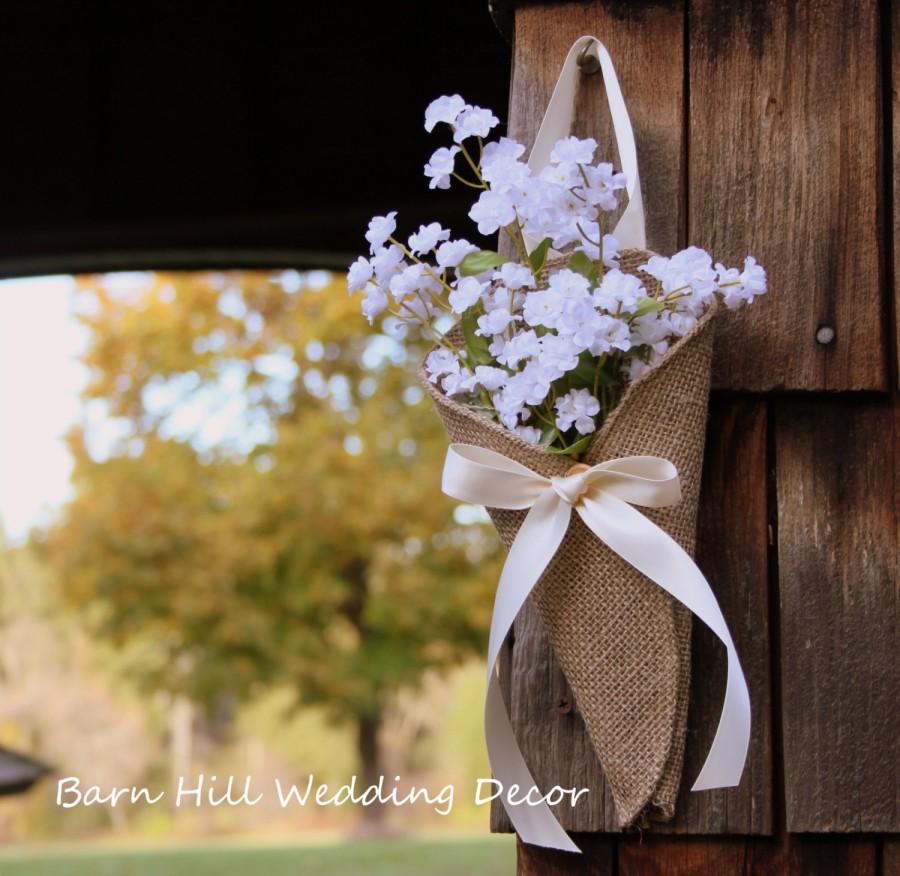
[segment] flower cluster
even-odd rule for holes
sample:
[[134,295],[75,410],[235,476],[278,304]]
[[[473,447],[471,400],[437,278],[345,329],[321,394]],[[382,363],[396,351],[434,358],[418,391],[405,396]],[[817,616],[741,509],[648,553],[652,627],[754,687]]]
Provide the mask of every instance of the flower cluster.
[[542,443],[552,451],[578,456],[626,388],[660,360],[676,340],[690,331],[717,296],[731,309],[766,293],[766,271],[749,255],[741,268],[716,265],[706,251],[692,246],[668,258],[656,255],[623,271],[618,241],[603,229],[603,217],[616,209],[627,180],[609,163],[595,161],[595,140],[566,137],[556,143],[547,166],[535,174],[522,159],[526,147],[507,136],[484,142],[499,122],[493,114],[454,95],[437,98],[426,108],[425,129],[430,132],[439,124],[449,127],[454,145],[438,147],[423,169],[431,188],[448,188],[453,179],[479,193],[468,214],[483,236],[503,231],[516,254],[514,260],[456,237],[436,223],[421,226],[404,241],[397,234],[396,212],[372,218],[365,236],[370,250],[348,267],[349,292],[362,292],[362,311],[370,323],[385,316],[400,334],[416,330],[437,342],[425,365],[429,378],[445,393],[495,419],[530,443]]

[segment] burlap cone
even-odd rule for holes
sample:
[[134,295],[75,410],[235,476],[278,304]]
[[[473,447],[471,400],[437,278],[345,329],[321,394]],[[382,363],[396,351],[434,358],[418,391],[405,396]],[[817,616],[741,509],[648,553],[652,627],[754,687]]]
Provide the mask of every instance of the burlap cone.
[[[690,612],[606,547],[573,515],[567,536],[532,595],[576,700],[612,793],[620,826],[628,826],[642,813],[661,820],[672,818],[682,770],[690,675]],[[682,490],[682,501],[671,509],[639,509],[693,555],[707,409],[715,306],[704,315],[694,329],[671,347],[662,362],[630,386],[593,440],[583,460],[589,464],[630,455],[654,455],[670,460],[678,469]],[[505,428],[442,394],[421,368],[419,375],[432,397],[451,440],[493,449],[547,477],[564,473],[574,461],[529,444]],[[509,547],[526,513],[488,509],[501,540]],[[620,255],[621,270],[639,275],[649,289],[656,281],[636,270],[652,253],[632,249]]]

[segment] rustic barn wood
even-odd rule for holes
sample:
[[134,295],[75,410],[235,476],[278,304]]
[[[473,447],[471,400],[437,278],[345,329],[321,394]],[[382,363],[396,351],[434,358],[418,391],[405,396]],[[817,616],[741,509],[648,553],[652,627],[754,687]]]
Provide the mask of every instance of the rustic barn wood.
[[517,840],[517,871],[520,876],[607,876],[614,872],[616,851],[614,839],[608,836],[583,834],[576,837],[579,844],[585,851],[584,855],[569,854],[527,845]]
[[897,644],[898,612],[896,599],[900,494],[894,473],[900,453],[900,404],[890,398],[792,401],[776,403],[776,446],[779,580],[781,603],[781,655],[786,821],[789,831],[895,831],[899,829],[897,739],[899,721]]
[[[524,6],[516,11],[513,66],[508,125],[510,135],[526,144],[532,144],[564,59],[573,41],[583,34],[594,34],[604,39],[614,55],[616,69],[627,99],[639,149],[640,168],[647,211],[649,248],[665,253],[674,251],[683,235],[684,213],[683,83],[684,75],[682,28],[685,10],[678,1],[657,6],[649,16],[618,15],[598,3],[566,3],[543,6]],[[612,160],[616,154],[600,74],[583,77],[577,99],[575,133],[598,139],[598,155]]]
[[[714,386],[727,389],[886,389],[887,379],[879,245],[881,106],[877,0],[759,3],[694,0],[689,15],[689,241],[705,247],[731,265],[751,251],[766,265],[773,294],[744,313],[730,314],[715,367]],[[830,343],[818,343],[816,333],[823,326],[835,331]]]
[[756,876],[816,876],[821,873],[830,876],[877,876],[878,844],[871,839],[826,838],[802,836],[784,836],[777,841],[758,838],[647,838],[643,840],[628,839],[619,843],[616,873],[620,876],[695,876],[745,874]]
[[[772,294],[745,313],[729,315],[718,339],[713,397],[701,505],[698,561],[719,595],[750,682],[755,730],[746,774],[740,788],[694,795],[687,790],[713,730],[724,665],[716,641],[695,623],[691,707],[683,791],[672,826],[614,835],[610,802],[565,683],[535,616],[527,611],[516,627],[506,669],[514,724],[539,781],[578,780],[596,790],[590,805],[559,815],[570,830],[608,832],[599,838],[576,832],[584,859],[519,844],[519,873],[716,874],[900,874],[900,843],[878,834],[898,833],[896,603],[900,538],[900,491],[894,473],[900,460],[900,398],[896,394],[900,291],[888,274],[900,272],[900,96],[900,11],[889,0],[773,2],[694,0],[671,3],[603,2],[548,3],[512,3],[514,58],[509,125],[511,135],[531,143],[567,48],[582,33],[596,33],[611,49],[635,125],[652,248],[666,253],[693,242],[734,264],[751,251],[767,266]],[[575,133],[610,143],[608,121],[590,76],[581,80]],[[762,392],[811,389],[815,393],[741,396],[733,391]],[[510,829],[501,812],[493,812],[493,829]]]

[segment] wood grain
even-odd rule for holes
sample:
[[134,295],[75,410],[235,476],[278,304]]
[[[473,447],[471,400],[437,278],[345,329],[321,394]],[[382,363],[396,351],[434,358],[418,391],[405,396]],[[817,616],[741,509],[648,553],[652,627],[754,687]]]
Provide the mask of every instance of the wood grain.
[[893,837],[884,839],[882,849],[882,876],[900,876],[900,838]]
[[[684,83],[683,32],[684,11],[681,1],[663,4],[638,4],[564,3],[545,6],[524,6],[516,10],[513,68],[508,128],[510,135],[531,147],[569,47],[579,36],[590,34],[602,39],[612,55],[635,131],[648,224],[649,247],[665,253],[676,250],[684,227],[683,166],[683,87]],[[616,154],[600,73],[582,77],[577,97],[574,134],[595,137],[599,143],[598,156],[612,161]]]
[[788,831],[888,832],[899,831],[897,729],[900,720],[897,652],[900,500],[896,474],[900,428],[900,399],[785,400],[776,403],[776,447],[781,636],[781,661],[786,820]]
[[691,695],[684,774],[674,822],[658,829],[684,833],[770,834],[773,830],[772,743],[768,576],[768,526],[766,441],[767,413],[764,399],[715,399],[711,401],[698,526],[697,562],[716,594],[736,644],[751,694],[752,734],[745,772],[738,787],[694,794],[689,788],[701,769],[718,724],[724,692],[727,662],[724,648],[703,623],[693,623]]
[[877,843],[870,839],[804,837],[783,835],[777,840],[754,838],[649,838],[642,840],[622,839],[618,848],[618,876],[730,876],[738,874],[757,876],[877,876]]
[[[743,0],[693,0],[690,9],[690,119],[688,175],[688,238],[727,264],[740,264],[749,251],[767,267],[770,293],[745,311],[729,315],[715,369],[714,386],[729,389],[885,390],[888,385],[879,251],[881,155],[880,51],[877,0],[766,3]],[[835,339],[827,346],[816,342],[816,330],[824,324],[835,329]]]
[[894,384],[896,389],[900,383],[898,376],[900,372],[900,3],[887,0],[884,5],[884,12],[887,16],[890,27],[889,38],[891,82],[889,107],[891,112],[890,126],[885,125],[885,131],[891,135],[892,150],[890,170],[891,178],[885,187],[885,191],[891,191],[892,183],[892,216],[888,217],[887,227],[893,228],[892,238],[886,241],[886,252],[892,259],[892,276],[894,321],[893,350],[895,358],[894,365]]
[[584,834],[574,837],[583,851],[582,855],[573,854],[529,845],[517,839],[517,876],[611,876],[615,871],[615,838],[608,836]]

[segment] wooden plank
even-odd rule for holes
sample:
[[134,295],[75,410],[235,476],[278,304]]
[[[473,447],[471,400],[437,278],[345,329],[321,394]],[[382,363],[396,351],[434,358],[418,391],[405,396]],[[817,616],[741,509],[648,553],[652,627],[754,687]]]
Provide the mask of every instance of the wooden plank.
[[[893,341],[894,354],[897,358],[895,364],[895,374],[900,374],[900,3],[889,0],[885,4],[884,9],[890,28],[890,67],[892,79],[890,95],[892,129],[886,129],[891,132],[892,152],[892,219],[893,238],[885,240],[887,255],[892,258],[892,281],[894,296],[893,304],[895,321]],[[886,189],[890,190],[890,181]]]
[[580,855],[532,846],[517,840],[517,876],[610,876],[614,873],[615,847],[615,838],[611,837],[586,834],[575,836],[576,841],[584,853]]
[[[688,789],[701,768],[717,725],[724,685],[725,657],[723,649],[703,625],[694,623],[692,686],[684,780],[673,824],[655,826],[652,830],[685,833],[770,833],[772,824],[771,739],[767,577],[766,404],[762,399],[718,399],[713,402],[709,421],[699,526],[701,550],[697,559],[715,589],[738,646],[752,698],[754,729],[744,780],[738,788],[693,794]],[[528,608],[517,621],[511,659],[511,717],[523,752],[540,787],[589,787],[592,793],[573,808],[564,805],[555,810],[564,828],[579,831],[616,831],[615,811],[572,695],[556,662],[536,612]],[[500,807],[493,811],[492,829],[500,832],[511,828]]]
[[758,838],[673,838],[668,840],[656,837],[621,839],[618,849],[618,876],[707,876],[711,874],[752,874],[756,876],[877,876],[877,843],[869,839],[805,837],[782,835],[777,841]]
[[782,699],[787,830],[801,832],[892,832],[899,831],[897,729],[900,718],[900,689],[896,649],[900,488],[896,476],[900,450],[900,399],[777,401],[776,436]]
[[[662,5],[642,4],[561,3],[544,6],[526,6],[516,9],[513,68],[508,129],[510,135],[531,147],[566,54],[576,38],[589,33],[602,39],[611,53],[635,129],[648,225],[648,245],[664,253],[676,250],[684,226],[683,167],[683,4],[677,0]],[[575,115],[575,134],[598,138],[598,155],[611,161],[615,151],[600,74],[582,77]]]
[[[880,59],[877,0],[757,3],[740,0],[695,0],[690,6],[690,117],[688,177],[688,238],[728,264],[740,264],[748,251],[768,268],[771,293],[744,312],[729,314],[713,383],[718,388],[755,390],[786,389],[887,389],[887,376],[879,249],[881,137]],[[827,345],[816,341],[817,330],[824,325],[835,329],[835,338]]]
[[767,403],[761,399],[725,399],[712,397],[698,525],[697,562],[714,589],[733,636],[750,689],[752,713],[752,738],[745,771],[739,787],[699,793],[690,792],[690,786],[700,771],[718,725],[724,691],[727,664],[724,648],[702,622],[693,624],[691,697],[684,773],[675,822],[658,829],[684,833],[770,834],[773,830],[773,810],[768,577],[768,518],[766,445]]
[[900,876],[900,839],[896,838],[885,838],[882,847],[882,876]]

